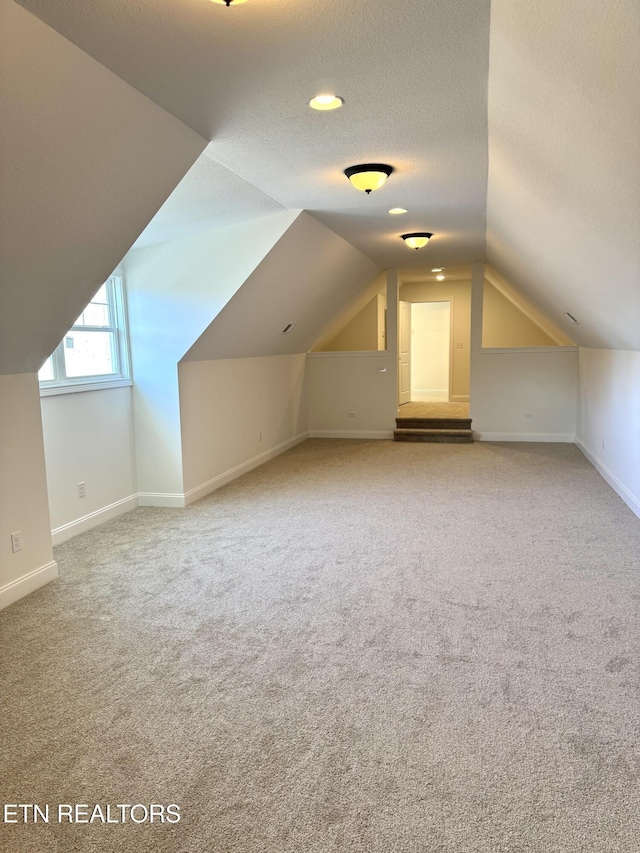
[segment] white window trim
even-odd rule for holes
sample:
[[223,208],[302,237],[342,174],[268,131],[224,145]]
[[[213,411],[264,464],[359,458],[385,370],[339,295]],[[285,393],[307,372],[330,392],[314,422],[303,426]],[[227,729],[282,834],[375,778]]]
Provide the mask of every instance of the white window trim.
[[[48,380],[39,382],[41,397],[130,386],[132,385],[126,301],[124,275],[122,270],[116,269],[107,281],[112,282],[113,300],[115,315],[115,325],[108,327],[83,327],[100,331],[111,331],[116,334],[118,343],[119,373],[114,374],[67,378],[62,380]],[[63,347],[67,332],[50,357],[54,360],[64,358]],[[72,326],[70,330],[84,328]]]

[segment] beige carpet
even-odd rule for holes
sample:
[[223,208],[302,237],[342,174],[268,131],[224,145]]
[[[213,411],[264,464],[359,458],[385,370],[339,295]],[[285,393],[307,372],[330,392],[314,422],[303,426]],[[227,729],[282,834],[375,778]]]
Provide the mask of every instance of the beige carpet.
[[8,804],[180,804],[182,820],[177,824],[0,824],[0,849],[12,853],[453,853],[628,853],[639,850],[640,754],[640,523],[572,445],[474,444],[465,446],[317,440],[307,442],[184,511],[141,508],[55,549],[62,579],[0,613],[0,702],[2,799]]
[[405,418],[469,418],[469,403],[431,402],[412,402],[401,405],[398,409],[398,417]]

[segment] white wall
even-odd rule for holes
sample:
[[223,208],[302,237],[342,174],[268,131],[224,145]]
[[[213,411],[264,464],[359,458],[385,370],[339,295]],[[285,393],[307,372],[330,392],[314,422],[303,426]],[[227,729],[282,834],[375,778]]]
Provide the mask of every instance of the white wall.
[[206,329],[299,214],[286,212],[239,226],[200,233],[180,240],[130,252],[124,262],[126,276],[134,386],[133,401],[137,481],[142,503],[182,506],[183,482],[178,375],[178,362]]
[[578,417],[576,442],[595,467],[635,513],[640,517],[640,352],[580,348],[579,352],[580,370],[580,403]]
[[484,264],[477,263],[472,265],[471,345],[471,389],[470,412],[475,437],[484,440],[509,441],[540,441],[573,442],[575,435],[578,393],[578,348],[498,350],[482,350],[482,341],[484,281]]
[[[482,440],[521,441],[546,441],[573,442],[575,434],[578,387],[578,350],[563,350],[557,351],[532,351],[528,350],[481,353],[474,357],[471,392],[471,414],[474,430]],[[528,414],[533,415],[529,420],[524,416]]]
[[179,368],[180,401],[185,502],[189,504],[307,437],[308,426],[304,355],[269,357],[182,363]]
[[[52,554],[47,496],[38,382],[36,374],[0,375],[0,608],[8,605],[57,576],[57,567]],[[18,531],[22,533],[22,550],[12,554],[11,534]]]
[[[134,461],[132,407],[132,394],[130,386],[42,397],[41,403],[49,505],[54,545],[136,506],[137,500]],[[78,494],[78,482],[85,482],[86,495],[81,499]]]
[[392,438],[397,412],[397,356],[384,353],[309,353],[307,357],[307,369],[309,404],[309,433],[314,437]]

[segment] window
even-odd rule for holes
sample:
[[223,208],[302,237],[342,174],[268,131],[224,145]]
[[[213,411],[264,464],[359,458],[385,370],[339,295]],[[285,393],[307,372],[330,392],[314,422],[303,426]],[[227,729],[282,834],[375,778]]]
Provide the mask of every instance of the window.
[[126,329],[123,284],[123,275],[115,272],[100,288],[40,370],[38,375],[40,383],[41,394],[86,390],[130,384],[130,375]]

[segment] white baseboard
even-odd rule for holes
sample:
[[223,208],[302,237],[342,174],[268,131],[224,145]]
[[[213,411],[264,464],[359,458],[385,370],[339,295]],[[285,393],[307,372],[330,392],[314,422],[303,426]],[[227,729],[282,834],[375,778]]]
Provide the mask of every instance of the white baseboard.
[[138,495],[131,495],[73,521],[55,528],[51,532],[53,546],[58,545],[79,534],[87,531],[101,524],[133,509],[138,506]]
[[512,442],[536,442],[559,443],[574,443],[575,438],[574,434],[552,433],[513,433],[491,432],[473,431],[473,437],[475,441]]
[[469,403],[470,399],[470,395],[451,395],[450,400],[450,402],[454,402]]
[[449,388],[413,388],[411,390],[412,397],[413,395],[422,396],[439,396],[444,395],[448,396]]
[[185,508],[185,495],[181,493],[156,493],[140,492],[137,497],[139,506],[153,506],[171,508]]
[[380,430],[376,431],[370,430],[309,430],[309,438],[336,438],[359,439],[375,439],[392,440],[394,435],[393,430]]
[[621,498],[636,516],[640,518],[640,499],[635,496],[607,467],[577,436],[575,442],[576,445],[603,478],[609,485]]
[[0,610],[7,607],[40,587],[45,585],[58,577],[58,567],[56,562],[53,561],[41,567],[30,572],[14,581],[7,584],[0,588]]
[[217,476],[195,488],[190,490],[183,495],[183,506],[187,506],[202,498],[232,481],[307,439],[309,434],[305,432],[295,436],[239,465]]

